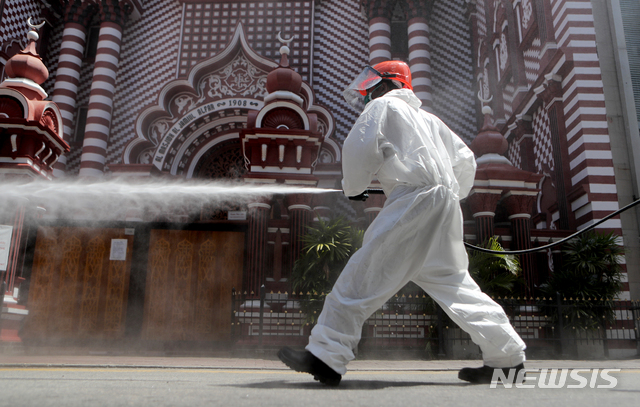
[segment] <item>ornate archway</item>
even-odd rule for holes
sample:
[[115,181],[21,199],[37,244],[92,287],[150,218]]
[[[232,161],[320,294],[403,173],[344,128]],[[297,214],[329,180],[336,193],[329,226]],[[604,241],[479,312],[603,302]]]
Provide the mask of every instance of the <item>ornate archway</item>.
[[[248,44],[242,24],[239,24],[227,48],[214,57],[203,61],[192,68],[187,78],[173,80],[165,85],[159,94],[157,102],[145,108],[136,120],[136,137],[127,144],[123,153],[123,165],[142,164],[164,173],[192,178],[195,171],[194,166],[212,146],[222,141],[221,136],[233,132],[237,133],[246,128],[249,112],[260,112],[268,102],[275,107],[282,107],[273,98],[279,95],[269,95],[266,85],[268,74],[278,67],[277,63],[255,53]],[[315,104],[315,97],[310,85],[303,83],[298,96],[299,103],[290,103],[288,107],[298,112],[303,120],[308,113],[314,115],[318,132],[327,140],[334,132],[334,122],[330,112],[323,107]],[[337,144],[329,142],[324,147],[329,153],[323,157],[338,160],[339,150]],[[287,123],[294,127],[300,127],[299,123]],[[305,123],[305,127],[309,127],[311,123]],[[260,124],[263,118],[258,116]]]

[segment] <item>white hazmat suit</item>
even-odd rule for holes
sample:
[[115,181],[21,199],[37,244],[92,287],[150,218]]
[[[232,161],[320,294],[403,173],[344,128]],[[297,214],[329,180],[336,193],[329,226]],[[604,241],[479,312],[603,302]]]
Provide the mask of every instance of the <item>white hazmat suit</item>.
[[368,103],[346,139],[343,148],[343,188],[346,196],[357,196],[367,189],[376,174],[387,197],[384,207],[365,233],[362,247],[352,256],[326,300],[317,324],[312,331],[307,349],[339,374],[346,374],[346,364],[355,357],[354,351],[360,339],[362,327],[367,318],[411,280],[418,285],[445,310],[452,320],[468,333],[482,351],[485,365],[497,368],[516,366],[525,361],[525,344],[514,330],[502,308],[481,291],[468,272],[468,259],[463,240],[463,220],[459,200],[467,196],[473,184],[476,166],[472,151],[437,117],[420,109],[421,102],[410,89],[396,89]]

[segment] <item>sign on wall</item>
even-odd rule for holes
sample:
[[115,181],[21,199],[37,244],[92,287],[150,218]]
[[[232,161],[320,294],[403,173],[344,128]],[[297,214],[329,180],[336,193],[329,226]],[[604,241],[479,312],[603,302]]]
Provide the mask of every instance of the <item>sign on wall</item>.
[[11,241],[12,231],[13,227],[6,225],[0,225],[0,271],[6,271],[8,267],[8,263],[9,253]]
[[109,260],[114,261],[126,261],[127,247],[128,239],[111,239],[111,245],[110,256]]

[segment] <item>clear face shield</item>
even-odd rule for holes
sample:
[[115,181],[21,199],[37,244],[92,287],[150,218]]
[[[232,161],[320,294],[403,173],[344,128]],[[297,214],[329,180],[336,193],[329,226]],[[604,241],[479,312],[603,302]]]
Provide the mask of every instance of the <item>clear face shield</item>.
[[355,79],[343,92],[343,96],[349,105],[350,105],[359,111],[362,111],[369,100],[367,94],[367,89],[374,87],[383,80],[382,73],[380,73],[370,66],[366,66],[364,69]]

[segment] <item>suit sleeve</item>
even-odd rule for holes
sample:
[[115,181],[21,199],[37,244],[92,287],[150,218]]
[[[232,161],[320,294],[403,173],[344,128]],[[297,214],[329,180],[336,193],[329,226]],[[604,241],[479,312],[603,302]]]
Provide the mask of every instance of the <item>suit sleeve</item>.
[[343,173],[342,186],[346,196],[357,196],[366,190],[377,172],[384,163],[384,153],[386,141],[383,132],[384,125],[387,108],[385,102],[376,100],[371,102],[355,123],[343,145],[342,154],[342,169]]

